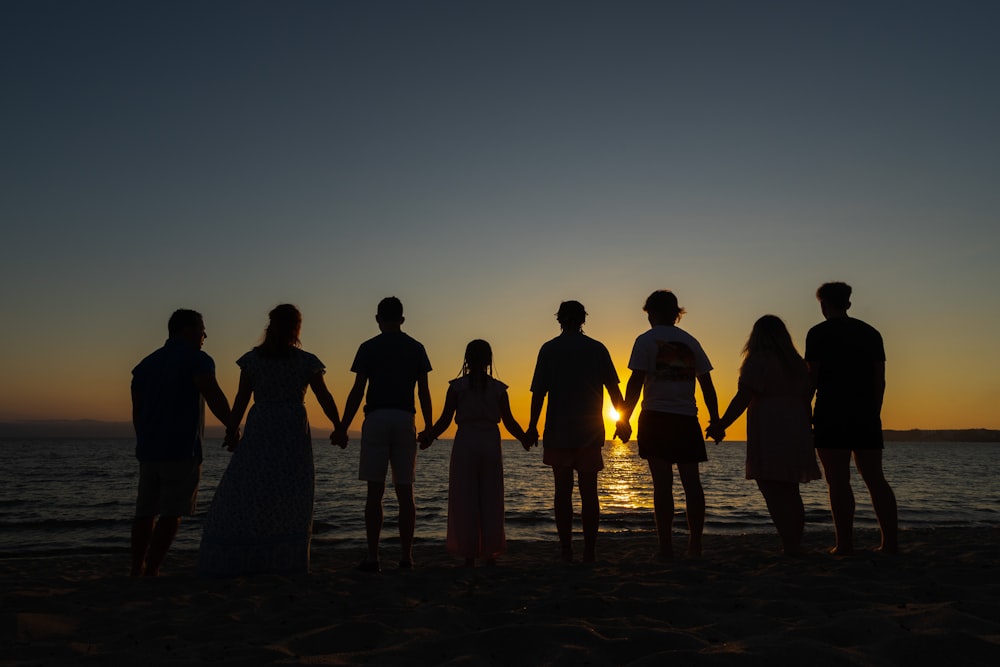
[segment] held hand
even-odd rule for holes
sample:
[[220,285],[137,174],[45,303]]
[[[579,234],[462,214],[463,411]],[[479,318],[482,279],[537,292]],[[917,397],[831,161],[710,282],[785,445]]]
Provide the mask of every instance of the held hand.
[[417,437],[417,441],[421,450],[424,450],[430,447],[434,443],[435,437],[428,431],[426,430],[419,433]]
[[620,420],[616,424],[615,430],[613,436],[613,440],[616,436],[623,444],[629,442],[632,434],[632,428],[629,422]]
[[234,452],[238,445],[241,438],[241,434],[238,428],[232,431],[227,431],[226,435],[222,444],[222,447],[226,448],[230,452]]
[[707,437],[713,440],[718,445],[725,437],[725,429],[717,422],[710,423],[705,432]]
[[523,447],[527,452],[532,447],[538,445],[539,435],[536,427],[529,427],[525,432],[525,438],[521,442]]
[[349,441],[349,437],[345,431],[336,430],[330,435],[331,444],[338,446],[342,449],[346,449]]

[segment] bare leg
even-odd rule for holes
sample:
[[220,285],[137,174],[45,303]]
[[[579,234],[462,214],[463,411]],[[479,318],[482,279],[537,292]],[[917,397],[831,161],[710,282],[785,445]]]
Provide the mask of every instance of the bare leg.
[[672,491],[673,469],[672,464],[651,457],[648,462],[654,489],[654,512],[659,544],[659,551],[658,556],[662,559],[671,559],[673,555],[672,542],[671,543],[674,506]]
[[850,450],[819,448],[817,452],[824,469],[824,476],[827,482],[832,516],[835,528],[836,546],[829,552],[836,555],[849,555],[853,553],[853,519],[855,508],[855,502],[850,482]]
[[799,483],[769,480],[757,480],[757,484],[764,498],[770,514],[782,542],[785,555],[794,555],[800,553],[800,546],[804,528],[804,508],[799,489]]
[[578,483],[581,499],[581,505],[582,525],[584,537],[584,562],[594,562],[596,557],[596,543],[599,526],[600,507],[599,503],[597,471],[592,472],[578,472]]
[[572,521],[573,517],[572,494],[574,479],[574,472],[572,468],[553,466],[554,478],[554,509],[557,532],[561,549],[561,556],[564,561],[568,562],[572,561]]
[[131,565],[130,576],[140,576],[144,573],[146,556],[152,536],[155,522],[155,517],[140,517],[136,516],[133,521],[131,533]]
[[698,463],[691,464],[678,464],[677,466],[680,478],[685,492],[686,502],[686,510],[689,533],[689,540],[687,554],[691,557],[700,557],[702,552],[702,539],[705,517],[705,500],[703,488],[701,484]]
[[412,565],[413,561],[412,547],[414,538],[416,514],[413,485],[408,483],[407,485],[396,485],[395,490],[399,506],[399,531],[401,551],[400,563]]
[[367,557],[368,562],[377,562],[379,558],[379,545],[384,516],[383,505],[383,499],[385,488],[385,482],[369,481],[368,483],[365,510],[365,522],[368,552]]
[[159,570],[165,558],[166,554],[176,535],[181,521],[181,517],[169,517],[161,515],[157,521],[150,540],[143,576],[155,577],[159,575]]
[[854,452],[854,459],[858,470],[869,491],[871,497],[873,508],[880,526],[881,540],[879,551],[894,555],[898,553],[898,513],[896,500],[893,490],[885,478],[882,466],[882,450],[859,450]]

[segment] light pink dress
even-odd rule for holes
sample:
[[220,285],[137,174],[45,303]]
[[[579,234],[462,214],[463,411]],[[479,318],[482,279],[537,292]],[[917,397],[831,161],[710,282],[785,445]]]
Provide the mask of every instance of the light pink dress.
[[778,359],[768,356],[748,359],[741,371],[738,385],[752,394],[747,413],[746,479],[804,482],[821,478],[815,455],[811,430],[810,400],[812,395],[810,381],[804,362],[793,369],[786,368]]
[[451,381],[450,390],[456,395],[456,422],[458,426],[451,455],[449,477],[447,548],[449,552],[467,558],[495,558],[506,551],[503,468],[499,424],[502,398],[506,393],[507,385],[488,377],[485,390],[481,392],[471,388],[468,376]]

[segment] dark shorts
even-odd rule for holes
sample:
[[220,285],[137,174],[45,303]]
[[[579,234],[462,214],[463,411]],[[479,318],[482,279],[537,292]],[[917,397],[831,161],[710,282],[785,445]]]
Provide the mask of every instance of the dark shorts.
[[853,422],[839,422],[817,424],[813,425],[814,446],[818,449],[865,450],[880,450],[884,448],[882,428],[880,420],[861,423]]
[[543,462],[555,468],[571,468],[583,473],[600,472],[604,467],[602,448],[598,446],[586,446],[588,447],[562,449],[550,447],[543,448]]
[[193,516],[196,512],[198,489],[202,465],[193,459],[177,461],[140,462],[139,481],[135,517],[150,517],[158,515],[170,517]]
[[670,463],[696,463],[707,461],[707,455],[704,437],[697,417],[652,411],[641,411],[638,422],[638,451],[641,458],[646,459],[654,458]]

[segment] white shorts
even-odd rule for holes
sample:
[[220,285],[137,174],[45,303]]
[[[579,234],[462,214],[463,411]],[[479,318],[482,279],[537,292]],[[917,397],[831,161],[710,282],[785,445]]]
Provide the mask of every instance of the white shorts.
[[359,472],[359,479],[365,481],[384,482],[390,463],[392,471],[392,481],[394,485],[412,485],[415,480],[415,469],[417,450],[415,419],[414,413],[404,410],[380,409],[367,414],[362,427],[361,450]]

